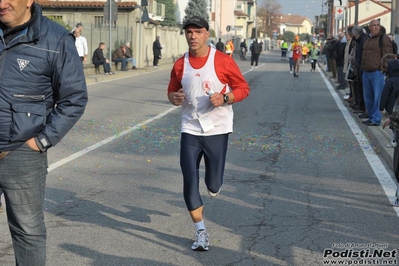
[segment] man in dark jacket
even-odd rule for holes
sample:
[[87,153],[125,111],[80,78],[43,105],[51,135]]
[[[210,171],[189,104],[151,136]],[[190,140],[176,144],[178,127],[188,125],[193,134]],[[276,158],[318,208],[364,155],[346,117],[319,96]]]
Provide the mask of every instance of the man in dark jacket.
[[216,49],[224,53],[225,52],[224,50],[225,46],[223,42],[222,43],[221,39],[220,37],[216,45]]
[[3,191],[5,196],[7,217],[15,254],[16,265],[27,265],[44,266],[46,262],[46,233],[43,208],[47,168],[47,150],[58,143],[68,132],[83,114],[87,101],[87,89],[84,76],[83,67],[76,49],[74,35],[58,24],[45,18],[39,5],[31,1],[13,1],[12,11],[0,12],[0,55],[1,74],[0,79],[0,157],[2,157],[0,165],[0,187]]
[[250,45],[251,57],[251,67],[254,68],[254,62],[255,64],[255,68],[257,68],[258,64],[259,57],[262,50],[262,46],[257,39],[254,39],[252,44]]
[[363,117],[368,116],[365,112],[365,106],[363,92],[363,86],[362,77],[363,71],[361,65],[362,57],[363,45],[368,36],[364,31],[363,27],[359,26],[354,26],[352,30],[353,36],[356,43],[354,55],[354,63],[353,65],[356,78],[354,82],[354,93],[355,103],[353,107],[352,106],[354,113],[364,114]]
[[337,41],[334,37],[330,36],[327,39],[327,41],[325,47],[325,52],[327,57],[328,69],[332,72],[332,76],[329,78],[335,79],[337,78],[336,61],[335,62],[336,53]]
[[[385,110],[390,118],[385,121],[382,126],[384,128],[389,125],[393,132],[393,139],[388,145],[394,148],[393,161],[394,174],[398,184],[399,184],[399,146],[397,144],[399,140],[399,135],[395,128],[392,126],[391,116],[394,111],[397,112],[398,103],[397,101],[399,94],[399,60],[395,59],[388,62],[387,76],[381,98],[380,107],[380,111]],[[392,206],[399,207],[399,185],[397,186],[395,198],[396,199],[392,202]]]
[[[370,33],[370,37],[365,40],[363,47],[361,68],[363,69],[362,79],[365,105],[369,118],[361,123],[370,126],[380,126],[382,115],[379,109],[380,99],[381,101],[381,95],[384,84],[385,76],[382,71],[382,65],[381,60],[384,55],[388,54],[392,54],[393,51],[391,42],[389,38],[381,32],[381,28],[380,21],[376,20],[372,20],[369,25]],[[381,45],[379,40],[381,35],[383,35]]]
[[100,42],[99,46],[94,52],[92,58],[92,62],[95,66],[96,67],[100,65],[103,65],[104,73],[106,75],[110,75],[114,74],[111,70],[110,63],[108,59],[104,57],[103,51],[105,48],[105,44],[104,42]]
[[153,57],[154,55],[153,61],[153,65],[154,67],[158,67],[158,62],[160,58],[161,60],[161,51],[162,47],[159,40],[160,40],[160,36],[157,36],[155,41],[153,43]]
[[246,53],[248,49],[247,48],[246,40],[244,39],[240,44],[240,57],[242,60],[246,60]]
[[339,85],[335,88],[339,90],[341,89],[344,90],[347,86],[347,81],[346,83],[344,72],[343,73],[344,65],[345,52],[346,44],[346,40],[345,33],[340,33],[338,37],[338,42],[337,42],[335,58],[337,75]]
[[386,77],[381,97],[380,105],[379,107],[381,112],[386,111],[388,116],[392,114],[396,100],[398,99],[399,93],[399,60],[395,59],[388,62],[388,64],[387,79]]

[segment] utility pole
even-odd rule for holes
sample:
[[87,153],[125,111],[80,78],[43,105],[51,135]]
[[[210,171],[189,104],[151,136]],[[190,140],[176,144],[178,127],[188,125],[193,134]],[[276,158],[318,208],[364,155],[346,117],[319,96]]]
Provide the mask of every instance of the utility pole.
[[257,6],[256,4],[257,0],[254,0],[255,16],[254,20],[255,32],[255,37],[257,40]]
[[359,0],[355,0],[355,14],[354,25],[358,25],[358,17],[359,7],[358,9],[359,4]]

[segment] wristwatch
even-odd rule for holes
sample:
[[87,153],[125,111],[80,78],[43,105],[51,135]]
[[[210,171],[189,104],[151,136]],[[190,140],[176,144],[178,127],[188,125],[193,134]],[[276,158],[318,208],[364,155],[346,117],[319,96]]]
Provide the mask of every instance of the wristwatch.
[[43,134],[39,133],[38,136],[35,137],[35,141],[37,145],[41,152],[46,152],[49,147],[50,149],[51,145]]
[[224,102],[225,103],[229,101],[229,96],[226,94],[225,93],[223,98]]

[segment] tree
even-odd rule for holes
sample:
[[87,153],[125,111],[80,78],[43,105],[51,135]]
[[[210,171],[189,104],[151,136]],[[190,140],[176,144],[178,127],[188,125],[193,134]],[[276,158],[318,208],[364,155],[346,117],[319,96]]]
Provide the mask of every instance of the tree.
[[259,7],[257,12],[258,20],[258,33],[261,32],[269,36],[273,36],[273,30],[274,30],[278,29],[278,25],[277,23],[278,19],[281,15],[281,13],[282,7],[278,1],[279,0],[264,0],[264,1]]
[[194,16],[199,16],[206,20],[209,24],[209,16],[207,10],[207,5],[206,0],[190,0],[188,3],[187,7],[185,9],[185,16],[183,19],[183,24],[189,19]]
[[52,16],[45,16],[49,19],[59,24],[64,27],[69,31],[73,30],[72,29],[72,27],[66,24],[65,23],[61,18]]
[[291,31],[285,31],[283,35],[283,39],[289,41],[294,41],[295,33]]
[[164,4],[165,6],[165,17],[163,21],[161,23],[162,26],[166,26],[175,27],[177,26],[177,19],[175,14],[177,9],[175,4],[174,4],[173,0],[158,0],[158,4]]

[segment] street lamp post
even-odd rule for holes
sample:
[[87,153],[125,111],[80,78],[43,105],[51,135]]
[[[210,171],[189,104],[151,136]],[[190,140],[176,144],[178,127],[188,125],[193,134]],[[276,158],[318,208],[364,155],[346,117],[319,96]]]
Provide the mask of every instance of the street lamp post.
[[255,37],[257,40],[257,7],[256,2],[258,1],[254,0],[255,17],[254,19],[255,23],[254,22],[255,30]]
[[[137,67],[140,68],[142,67],[141,55],[142,55],[141,47],[142,37],[142,6],[138,5],[136,5],[135,8],[139,8],[140,12],[139,17],[140,15],[139,24],[139,34],[138,47],[138,51],[136,52],[137,62]],[[137,38],[137,35],[136,36]]]

